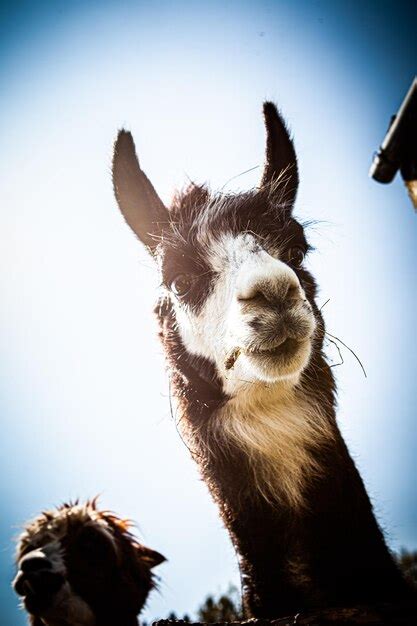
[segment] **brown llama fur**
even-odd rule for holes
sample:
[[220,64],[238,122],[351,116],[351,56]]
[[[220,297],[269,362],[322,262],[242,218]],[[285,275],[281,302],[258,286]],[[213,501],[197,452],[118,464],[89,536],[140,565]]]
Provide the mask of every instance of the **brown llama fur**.
[[28,613],[31,626],[116,626],[134,626],[138,625],[137,616],[142,609],[150,592],[156,586],[152,569],[165,560],[163,556],[141,544],[131,532],[131,522],[118,517],[112,512],[99,509],[95,499],[82,503],[69,503],[52,510],[45,511],[27,524],[18,541],[16,558],[18,571],[13,584],[15,590],[22,598],[23,606]]
[[273,618],[314,608],[403,601],[411,593],[403,580],[386,545],[362,481],[336,424],[334,379],[323,350],[325,324],[316,302],[316,283],[303,261],[310,248],[303,225],[292,215],[299,181],[295,147],[282,118],[273,103],[264,103],[267,138],[265,166],[259,187],[239,194],[212,193],[206,186],[192,185],[166,208],[139,164],[131,134],[120,130],[114,149],[113,178],[116,199],[127,222],[155,260],[161,276],[162,288],[156,311],[179,414],[179,426],[224,521],[238,556],[247,616]]

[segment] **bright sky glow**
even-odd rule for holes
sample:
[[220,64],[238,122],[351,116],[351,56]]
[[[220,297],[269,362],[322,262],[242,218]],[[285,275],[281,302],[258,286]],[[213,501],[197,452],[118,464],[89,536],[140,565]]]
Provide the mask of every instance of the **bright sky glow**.
[[[340,424],[369,489],[391,545],[417,548],[415,379],[417,347],[415,330],[417,219],[399,179],[386,188],[367,179],[370,160],[417,69],[416,8],[409,3],[338,2],[192,2],[40,2],[4,9],[1,51],[1,244],[0,375],[1,434],[0,611],[6,625],[26,623],[8,586],[13,574],[11,539],[21,523],[44,508],[70,498],[102,495],[102,504],[136,520],[146,542],[170,559],[161,569],[161,593],[152,595],[145,618],[164,617],[171,610],[192,613],[207,593],[223,590],[239,580],[234,554],[215,508],[170,418],[167,378],[152,313],[157,280],[151,263],[122,220],[112,195],[110,168],[112,141],[121,125],[132,130],[143,167],[165,201],[189,178],[221,187],[228,179],[262,162],[264,142],[261,107],[264,98],[276,101],[292,127],[300,160],[301,186],[296,213],[303,219],[319,219],[310,232],[317,250],[308,261],[321,287],[320,304],[331,298],[324,311],[329,330],[355,349],[367,369],[367,380],[349,351],[343,350],[344,365],[338,368]],[[226,188],[236,190],[257,184],[258,170],[234,179]],[[338,354],[330,345],[328,354],[337,362]]]

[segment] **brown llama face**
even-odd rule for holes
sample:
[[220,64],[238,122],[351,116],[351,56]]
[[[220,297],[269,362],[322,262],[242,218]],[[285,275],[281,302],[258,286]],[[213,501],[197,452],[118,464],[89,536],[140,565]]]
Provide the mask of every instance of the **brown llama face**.
[[165,208],[139,166],[130,134],[122,131],[116,141],[113,172],[116,196],[123,214],[131,227],[159,261],[165,290],[175,314],[175,326],[183,346],[190,355],[203,358],[213,365],[226,393],[232,395],[248,383],[286,381],[296,382],[309,361],[319,315],[314,304],[315,287],[313,279],[303,267],[303,261],[308,249],[302,226],[291,216],[298,183],[297,165],[294,148],[285,126],[273,105],[267,103],[264,107],[267,132],[266,165],[260,188],[249,192],[236,195],[210,194],[206,188],[193,186],[177,197],[169,211]]
[[61,625],[98,626],[105,623],[136,624],[136,616],[144,605],[148,594],[154,585],[151,569],[165,559],[161,555],[137,543],[127,529],[126,523],[109,513],[98,511],[93,501],[82,505],[65,505],[56,510],[42,514],[27,526],[18,543],[17,556],[18,571],[13,583],[14,589],[22,598],[24,607],[30,615],[40,619],[49,626]]

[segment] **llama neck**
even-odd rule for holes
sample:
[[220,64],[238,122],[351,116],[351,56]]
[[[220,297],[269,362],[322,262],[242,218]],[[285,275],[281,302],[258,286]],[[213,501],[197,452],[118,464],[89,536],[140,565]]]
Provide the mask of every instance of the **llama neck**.
[[[365,488],[336,425],[334,410],[334,382],[331,370],[320,351],[314,352],[309,365],[302,377],[295,397],[285,391],[280,395],[273,388],[265,397],[260,393],[249,402],[231,401],[224,393],[212,363],[186,352],[175,326],[175,316],[168,310],[160,311],[161,336],[171,368],[174,395],[179,399],[180,427],[229,532],[240,562],[245,607],[249,616],[272,618],[319,606],[349,606],[380,601],[386,602],[407,596],[409,592],[394,563],[374,516]],[[249,453],[250,440],[263,449],[264,455]],[[277,463],[272,463],[275,449],[271,442],[278,446]],[[279,421],[271,419],[271,405],[275,416],[279,406]],[[258,478],[263,487],[259,489]]]
[[[239,557],[244,590],[244,599],[249,615],[260,617],[275,617],[317,606],[346,605],[395,600],[408,593],[387,549],[362,482],[335,423],[332,393],[317,395],[313,389],[302,386],[296,390],[259,389],[245,397],[220,401],[215,409],[207,403],[198,402],[198,393],[189,391],[183,400],[185,435],[229,531]],[[330,376],[323,363],[322,374]]]
[[322,468],[315,451],[332,445],[335,437],[334,420],[330,420],[316,398],[309,396],[301,389],[296,389],[287,382],[273,385],[258,384],[249,386],[236,398],[231,399],[213,415],[212,424],[213,435],[223,447],[228,446],[232,449],[241,450],[247,457],[252,478],[251,483],[256,493],[272,505],[285,506],[297,512],[306,506],[304,499],[307,485],[321,475]]

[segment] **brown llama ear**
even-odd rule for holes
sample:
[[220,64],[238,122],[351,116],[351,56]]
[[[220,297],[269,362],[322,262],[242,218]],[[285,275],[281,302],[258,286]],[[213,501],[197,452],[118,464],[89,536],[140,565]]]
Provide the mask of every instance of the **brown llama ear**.
[[158,552],[147,547],[142,545],[138,546],[139,557],[142,563],[143,563],[150,569],[154,568],[167,560],[165,557]]
[[138,237],[153,254],[164,226],[169,220],[168,211],[160,199],[150,181],[140,167],[131,133],[122,129],[119,133],[114,145],[112,170],[114,191],[119,207],[126,221]]
[[281,201],[292,204],[295,199],[299,182],[297,160],[294,146],[284,120],[280,115],[275,105],[271,102],[265,102],[263,106],[263,111],[267,137],[266,142],[266,146],[265,165],[261,180],[261,186],[272,185],[276,182],[276,190],[280,196]]

